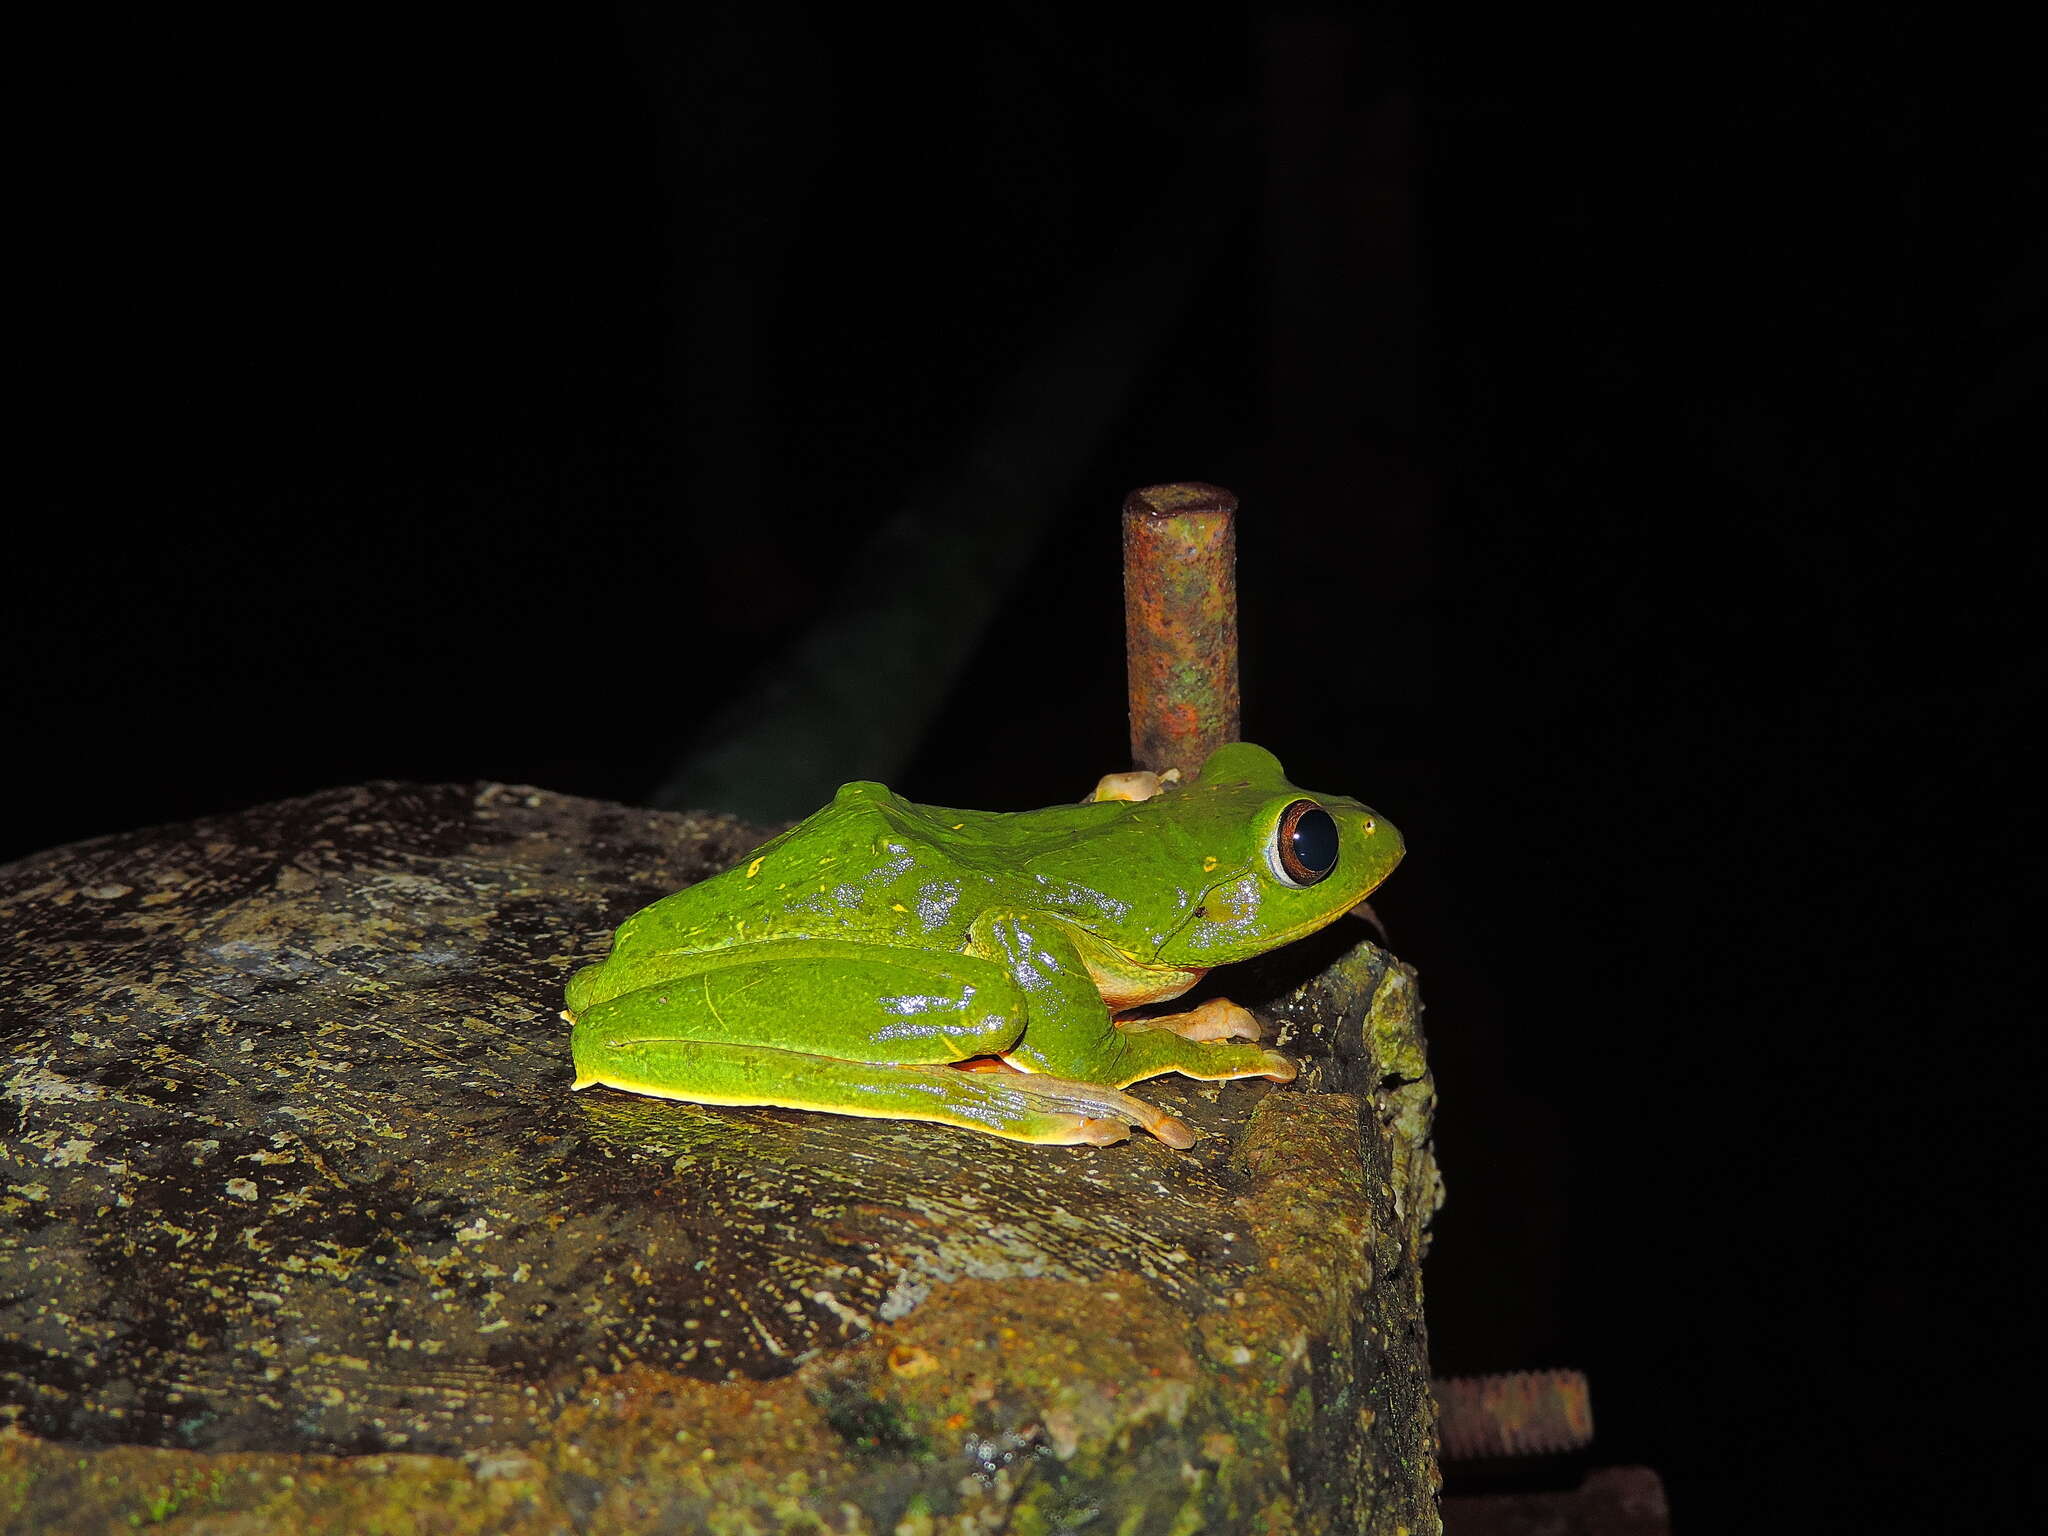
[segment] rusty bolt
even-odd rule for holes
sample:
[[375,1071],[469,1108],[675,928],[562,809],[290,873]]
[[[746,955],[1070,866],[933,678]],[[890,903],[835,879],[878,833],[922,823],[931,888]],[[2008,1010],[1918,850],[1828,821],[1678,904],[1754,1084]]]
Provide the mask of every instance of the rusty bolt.
[[1439,1427],[1443,1456],[1446,1461],[1564,1453],[1586,1447],[1594,1436],[1588,1384],[1584,1374],[1572,1369],[1433,1379],[1431,1389],[1439,1408]]
[[1212,749],[1237,738],[1240,726],[1234,523],[1238,503],[1229,490],[1191,481],[1141,488],[1127,496],[1122,512],[1128,680],[1133,766],[1161,773],[1173,767],[1192,777]]

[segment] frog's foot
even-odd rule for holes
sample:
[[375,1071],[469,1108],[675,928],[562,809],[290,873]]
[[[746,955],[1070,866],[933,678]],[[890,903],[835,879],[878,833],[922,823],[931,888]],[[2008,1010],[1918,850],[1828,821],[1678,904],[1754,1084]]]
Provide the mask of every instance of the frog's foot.
[[1203,1042],[1224,1040],[1259,1041],[1265,1033],[1254,1015],[1228,999],[1213,998],[1184,1013],[1116,1020],[1116,1027],[1130,1033],[1165,1030],[1191,1041]]
[[970,1072],[949,1065],[877,1063],[826,1057],[768,1046],[645,1035],[611,1034],[590,1027],[589,1015],[575,1045],[575,1089],[600,1084],[654,1096],[712,1105],[769,1105],[881,1119],[920,1120],[956,1126],[1012,1140],[1045,1144],[1107,1145],[1127,1139],[1133,1128],[1143,1129],[1171,1147],[1186,1148],[1196,1139],[1187,1125],[1115,1087],[1021,1071]]
[[1261,1077],[1278,1082],[1293,1081],[1298,1071],[1291,1059],[1260,1044],[1265,1032],[1256,1016],[1228,999],[1214,998],[1185,1013],[1116,1021],[1130,1048],[1119,1076],[1126,1083],[1170,1071],[1201,1080],[1211,1081]]
[[[1128,1126],[1143,1129],[1171,1148],[1184,1149],[1193,1146],[1197,1134],[1185,1122],[1116,1088],[1036,1073],[1021,1073],[1013,1080],[1019,1089],[1034,1096],[1043,1096],[1080,1112],[1073,1141],[1105,1146],[1128,1138]],[[1102,1118],[1089,1118],[1086,1110],[1095,1109]],[[1094,1139],[1098,1128],[1104,1139]]]

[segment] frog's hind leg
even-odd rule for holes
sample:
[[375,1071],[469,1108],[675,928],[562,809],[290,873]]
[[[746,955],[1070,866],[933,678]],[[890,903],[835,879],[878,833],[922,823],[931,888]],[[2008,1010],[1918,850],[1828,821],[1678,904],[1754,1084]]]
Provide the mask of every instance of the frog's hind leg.
[[1192,1144],[1193,1134],[1182,1122],[1110,1086],[1053,1077],[962,1072],[953,1064],[1012,1050],[1025,1027],[1024,997],[1004,969],[984,959],[833,941],[801,941],[747,946],[670,960],[668,978],[589,1006],[574,1018],[572,1048],[578,1089],[600,1083],[639,1093],[707,1104],[764,1105],[946,1123],[1023,1141],[1102,1144],[1122,1140],[1137,1126],[1178,1148]]
[[972,1073],[941,1065],[895,1065],[830,1058],[765,1046],[668,1038],[612,1041],[603,1062],[579,1074],[578,1087],[598,1082],[639,1093],[703,1104],[797,1108],[862,1117],[936,1122],[1032,1143],[1107,1145],[1126,1140],[1132,1127],[1142,1128],[1174,1147],[1191,1146],[1195,1136],[1182,1122],[1117,1089],[1033,1075]]
[[581,1086],[615,1041],[689,1041],[760,1045],[815,1057],[887,1064],[944,1064],[1003,1051],[1025,1028],[1024,997],[1003,969],[980,958],[842,941],[773,941],[663,959],[663,978],[573,1012],[572,1048]]

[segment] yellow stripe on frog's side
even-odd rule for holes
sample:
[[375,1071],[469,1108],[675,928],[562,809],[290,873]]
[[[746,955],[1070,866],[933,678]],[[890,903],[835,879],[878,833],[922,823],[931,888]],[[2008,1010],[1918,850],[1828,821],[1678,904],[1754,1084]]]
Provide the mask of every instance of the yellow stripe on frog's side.
[[[1104,1144],[1127,1138],[1130,1121],[1179,1146],[1192,1139],[1180,1121],[1111,1087],[1059,1082],[1056,1088],[1082,1096],[1071,1110],[1040,1104],[1003,1106],[991,1101],[1001,1096],[1001,1085],[988,1083],[986,1074],[959,1073],[955,1069],[863,1063],[834,1058],[815,1058],[815,1081],[792,1080],[767,1093],[737,1088],[684,1089],[623,1074],[578,1075],[573,1090],[601,1084],[628,1092],[675,1101],[727,1107],[779,1107],[874,1119],[915,1120],[995,1134],[1016,1141],[1045,1145]],[[920,1082],[939,1087],[942,1096],[928,1096],[918,1091]],[[877,1102],[862,1102],[863,1089],[877,1094]],[[1034,1089],[1017,1085],[1013,1094],[1034,1095]],[[904,1101],[897,1089],[917,1095]]]

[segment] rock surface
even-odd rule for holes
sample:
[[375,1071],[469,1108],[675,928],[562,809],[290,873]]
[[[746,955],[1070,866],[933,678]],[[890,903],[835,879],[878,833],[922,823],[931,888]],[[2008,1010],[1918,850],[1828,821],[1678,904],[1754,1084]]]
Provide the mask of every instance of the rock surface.
[[1295,1085],[1150,1083],[1138,1090],[1206,1133],[1189,1153],[1141,1137],[1109,1149],[1027,1147],[943,1127],[659,1102],[596,1089],[572,1096],[560,984],[631,910],[734,861],[761,835],[725,817],[646,812],[514,787],[370,785],[51,851],[0,871],[0,1032],[0,1517],[10,1530],[87,1531],[160,1522],[221,1533],[265,1530],[1420,1531],[1435,1529],[1435,1474],[1418,1262],[1440,1194],[1428,1141],[1432,1102],[1412,978],[1352,921],[1216,981],[1276,1022],[1305,1071]]

